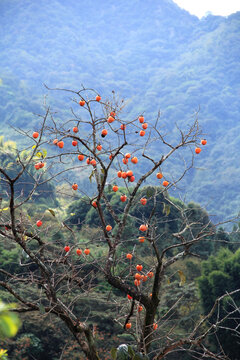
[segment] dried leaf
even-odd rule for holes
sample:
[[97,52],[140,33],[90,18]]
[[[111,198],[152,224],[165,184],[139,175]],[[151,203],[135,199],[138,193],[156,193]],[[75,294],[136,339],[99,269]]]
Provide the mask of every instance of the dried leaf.
[[55,217],[56,216],[54,210],[50,209],[47,209],[52,215],[53,216]]
[[171,208],[169,204],[164,203],[163,210],[163,215],[164,213],[167,217],[170,213],[170,210]]
[[184,271],[178,270],[179,278],[180,276],[180,281],[179,286],[183,286],[186,281],[186,277],[183,272]]

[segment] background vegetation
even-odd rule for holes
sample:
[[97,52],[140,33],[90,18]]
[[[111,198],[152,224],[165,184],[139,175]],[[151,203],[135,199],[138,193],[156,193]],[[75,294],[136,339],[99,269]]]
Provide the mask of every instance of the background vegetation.
[[[171,0],[151,1],[132,0],[130,4],[122,0],[115,2],[108,0],[99,2],[92,0],[84,2],[54,0],[50,2],[43,0],[36,1],[26,0],[2,0],[0,4],[0,26],[1,30],[0,49],[0,109],[1,133],[12,139],[17,138],[17,134],[8,129],[10,125],[27,129],[31,128],[33,124],[37,125],[38,119],[34,114],[42,113],[42,105],[45,99],[50,104],[54,103],[60,117],[65,118],[70,98],[59,93],[48,93],[43,84],[53,87],[66,87],[78,90],[81,84],[95,88],[103,95],[113,90],[122,97],[130,99],[124,116],[129,119],[137,112],[143,112],[150,123],[156,118],[156,109],[161,109],[161,118],[167,133],[171,124],[177,122],[180,127],[188,123],[194,112],[199,110],[199,117],[208,141],[209,152],[202,156],[197,168],[184,180],[181,190],[187,197],[187,201],[196,201],[217,217],[213,221],[238,213],[240,196],[238,189],[240,178],[237,153],[240,143],[239,115],[240,111],[239,99],[240,87],[240,13],[233,14],[227,18],[209,15],[201,20],[181,9]],[[174,164],[177,172],[180,159],[175,159]]]
[[[61,1],[1,0],[0,5],[0,134],[4,136],[0,141],[0,163],[10,170],[16,155],[10,151],[12,144],[7,141],[18,141],[19,136],[11,126],[32,132],[33,128],[38,129],[38,114],[43,114],[43,103],[54,104],[57,115],[61,120],[71,117],[70,97],[57,92],[48,92],[43,83],[50,87],[62,87],[79,89],[81,84],[96,88],[102,96],[113,90],[120,96],[129,100],[125,109],[124,117],[129,120],[137,113],[143,113],[150,124],[154,122],[159,107],[163,129],[170,138],[176,137],[176,133],[171,131],[171,125],[175,122],[181,127],[187,127],[193,114],[197,112],[208,142],[208,151],[197,160],[197,167],[189,172],[179,187],[170,193],[171,200],[186,208],[192,219],[196,218],[206,225],[211,218],[213,223],[239,213],[239,184],[238,150],[240,145],[239,104],[240,86],[240,13],[233,14],[227,18],[209,15],[201,20],[181,9],[171,0],[152,1],[148,0],[116,1]],[[222,227],[198,249],[201,259],[195,257],[179,262],[174,277],[166,278],[166,293],[160,308],[166,310],[184,293],[183,299],[172,318],[182,319],[179,333],[184,333],[204,308],[207,312],[215,297],[225,293],[226,287],[230,291],[239,287],[239,227],[237,223],[228,233]],[[18,360],[43,359],[56,360],[63,354],[64,359],[81,359],[67,330],[61,326],[58,320],[46,316],[44,320],[39,321],[40,315],[21,315],[22,326],[15,338],[1,341],[0,346],[7,349],[10,358]],[[27,207],[28,216],[37,219],[40,213],[46,212],[46,221],[52,226],[63,220],[77,228],[79,244],[92,240],[98,231],[98,224],[92,207],[68,194],[63,184],[64,180],[41,190],[51,193],[47,200],[41,193]],[[103,278],[96,286],[94,296],[77,305],[79,314],[91,307],[94,311],[91,322],[106,359],[110,358],[108,345],[133,341],[112,318],[112,302],[106,302],[111,290]],[[20,248],[0,241],[0,261],[2,268],[8,271],[20,270],[29,261]],[[166,241],[169,233],[180,226],[176,209],[164,207],[160,198],[156,219],[158,230],[164,232]],[[219,333],[226,353],[234,359],[238,356],[239,346],[224,333]],[[164,172],[174,178],[183,162],[179,156],[173,160],[171,171],[163,167]],[[133,236],[132,230],[137,209],[133,207],[129,221],[126,237]],[[78,178],[78,184],[91,193],[91,184],[88,177]],[[48,235],[51,242],[56,239],[64,245],[64,233],[56,231]],[[18,192],[31,190],[31,175],[19,187]],[[0,298],[7,303],[14,301],[13,297],[0,289]],[[155,184],[147,184],[138,197],[145,196],[153,190]],[[106,193],[114,207],[120,206],[114,193],[110,191]],[[92,250],[98,254],[104,253],[105,246],[101,244]],[[229,310],[232,302],[228,298],[223,307],[221,311]],[[147,245],[143,243],[141,258],[146,257]],[[149,209],[146,205],[141,215],[147,217]],[[5,191],[4,184],[0,182],[1,197]],[[152,142],[152,151],[161,152]],[[214,338],[209,340],[214,348],[217,342]],[[49,212],[48,208],[54,209],[55,217]],[[145,169],[143,162],[138,173]],[[124,297],[122,301],[129,305],[128,300]],[[233,298],[237,305],[240,298]],[[133,246],[139,246],[137,238]],[[112,296],[121,296],[116,291]],[[97,329],[96,322],[101,324]]]

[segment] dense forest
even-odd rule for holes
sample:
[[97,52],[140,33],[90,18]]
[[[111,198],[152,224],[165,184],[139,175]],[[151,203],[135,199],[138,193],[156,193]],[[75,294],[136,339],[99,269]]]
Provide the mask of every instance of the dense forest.
[[[134,300],[118,287],[112,287],[101,268],[108,249],[102,224],[102,218],[110,226],[112,238],[117,237],[120,225],[112,214],[116,213],[121,223],[125,209],[125,200],[119,201],[119,197],[134,193],[135,182],[141,181],[142,188],[136,193],[121,235],[122,244],[115,254],[120,259],[112,274],[126,274],[126,254],[136,254],[134,266],[141,263],[146,268],[157,267],[152,258],[162,251],[164,261],[174,260],[162,278],[161,301],[155,317],[160,336],[152,340],[150,360],[159,347],[164,347],[164,337],[173,327],[177,338],[187,335],[198,319],[208,315],[217,297],[240,288],[239,244],[240,240],[238,219],[229,223],[224,221],[237,215],[240,209],[239,174],[237,153],[240,143],[239,115],[240,75],[240,12],[225,17],[209,15],[200,20],[177,6],[172,0],[96,1],[1,0],[0,6],[0,167],[3,171],[0,180],[0,348],[7,349],[8,358],[0,353],[0,359],[29,360],[85,359],[69,329],[63,325],[61,319],[46,311],[48,304],[43,294],[45,285],[40,281],[36,285],[32,278],[38,278],[38,268],[35,262],[42,250],[36,246],[45,242],[50,262],[54,263],[56,253],[59,260],[60,274],[79,267],[84,289],[73,288],[70,279],[59,291],[63,301],[70,304],[70,309],[90,325],[101,358],[108,360],[146,359],[135,346],[136,336],[124,328],[120,314],[132,311],[134,306],[142,307],[137,294]],[[149,158],[143,157],[134,170],[133,185],[128,176],[125,185],[118,183],[117,193],[112,187],[119,164],[110,167],[103,193],[99,194],[100,217],[96,216],[96,208],[90,200],[96,188],[95,173],[81,163],[76,164],[69,136],[78,136],[96,145],[95,135],[91,138],[89,124],[86,120],[89,115],[76,99],[81,88],[84,94],[84,85],[102,96],[105,123],[110,109],[116,111],[119,126],[138,124],[128,131],[128,151],[139,154],[146,144],[149,156],[164,158],[170,142],[173,149],[177,149],[166,162],[160,163],[168,188],[153,177],[141,178],[150,171]],[[25,308],[20,316],[21,325],[15,337],[5,339],[2,335],[1,312],[4,304],[14,303],[17,298],[3,287],[7,274],[16,274],[21,280],[17,289],[20,297],[33,299],[39,311],[30,313]],[[231,333],[223,327],[233,327],[231,320],[227,319],[217,331],[210,334],[207,343],[212,352],[219,351],[219,340],[227,359],[237,360],[240,349]],[[23,211],[17,210],[16,235],[10,211],[10,179],[25,169],[14,184],[14,195],[18,203],[24,196]],[[152,236],[157,238],[157,248],[151,248],[153,241],[140,240],[135,230],[147,219],[155,226]],[[64,151],[71,154],[74,166],[64,173],[63,168],[69,162],[58,161],[60,147],[52,145],[54,137],[66,136]],[[115,136],[122,139],[117,128],[108,135],[100,164],[110,162],[117,142],[113,145]],[[199,157],[187,143],[178,147],[184,134],[191,133],[193,120],[197,130],[190,145],[201,146],[201,139],[206,138],[207,142]],[[223,299],[218,314],[223,317],[239,305],[238,293]],[[149,137],[145,144],[136,138],[139,128],[138,117],[143,114],[148,125]],[[175,258],[179,256],[177,245],[183,231],[186,243],[184,255],[175,263]],[[100,120],[98,100],[91,100],[89,91],[85,100],[91,104],[95,118]],[[50,134],[50,124],[45,127],[43,119],[47,111],[54,120],[55,127]],[[44,218],[44,229],[39,240],[33,225]],[[43,130],[50,135],[32,144],[32,131],[38,131],[41,138]],[[43,172],[36,172],[36,161],[46,162]],[[84,195],[80,196],[74,191],[73,178]],[[115,349],[122,344],[132,345],[130,349],[119,349],[116,357]],[[144,286],[149,293],[154,280],[150,278]],[[71,129],[76,120],[80,131],[72,134]],[[173,352],[163,357],[169,360],[175,360],[177,355]],[[209,323],[218,323],[214,312],[209,319]],[[191,356],[184,352],[181,356],[181,360],[190,360]],[[66,246],[80,251],[69,254]],[[140,327],[142,312],[134,325]],[[81,253],[90,247],[91,255]],[[21,226],[30,229],[26,235]],[[190,242],[203,236],[203,241]],[[54,171],[61,174],[55,180]],[[72,91],[53,91],[62,88]],[[23,236],[18,241],[17,231]],[[82,151],[84,142],[76,151]],[[105,175],[103,166],[101,180]],[[194,157],[194,165],[189,165]],[[101,120],[97,125],[101,129]]]
[[[156,222],[161,239],[160,250],[172,241],[172,234],[180,229],[182,225],[179,214],[173,204],[182,207],[187,215],[190,222],[197,222],[193,230],[197,234],[203,225],[211,228],[213,234],[204,242],[192,247],[192,252],[197,253],[200,257],[191,256],[181,260],[165,275],[161,304],[157,317],[163,322],[165,313],[171,312],[171,323],[178,322],[178,332],[184,334],[199,317],[203,308],[206,314],[214,303],[216,297],[239,288],[239,245],[240,239],[239,228],[236,224],[230,233],[226,233],[222,227],[216,230],[209,220],[208,214],[198,204],[191,202],[186,204],[175,198],[169,197],[173,205],[168,208],[169,204],[164,195],[159,195],[157,199]],[[72,196],[71,192],[62,185],[52,191],[52,208],[49,210],[49,203],[44,200],[46,187],[42,196],[37,197],[37,201],[31,202],[25,207],[29,218],[34,221],[44,214],[45,227],[53,230],[48,231],[47,238],[54,248],[65,247],[66,241],[71,247],[76,245],[82,249],[88,244],[91,248],[93,258],[102,258],[106,251],[106,245],[101,241],[93,246],[92,242],[102,233],[100,223],[95,214],[95,210],[88,202],[87,198],[68,202]],[[92,259],[80,258],[75,253],[74,260],[83,266],[81,275],[86,276],[91,270],[94,274],[93,281],[94,288],[88,293],[81,296],[74,307],[75,312],[90,323],[96,337],[96,342],[99,347],[99,355],[104,359],[112,359],[108,350],[124,343],[134,344],[134,336],[126,333],[114,318],[113,313],[120,298],[124,310],[129,307],[130,301],[120,290],[111,290],[103,275],[96,270]],[[2,347],[8,349],[9,358],[19,360],[25,359],[30,360],[33,356],[37,359],[58,360],[61,355],[63,359],[84,359],[84,355],[80,353],[78,348],[70,334],[59,320],[50,315],[42,317],[43,313],[41,309],[39,313],[21,314],[21,325],[17,335],[12,339],[8,339],[0,343]],[[152,255],[149,251],[149,245],[145,242],[141,244],[135,234],[136,223],[133,221],[140,216],[147,218],[151,211],[152,204],[150,200],[156,188],[146,185],[138,194],[136,202],[131,212],[131,219],[128,223],[123,234],[124,252],[131,252],[135,249],[138,253],[137,261],[147,266],[152,263]],[[33,272],[35,267],[28,265],[29,260],[19,246],[9,244],[5,241],[0,241],[0,257],[1,269],[8,272],[19,273],[26,273],[26,265]],[[233,359],[237,359],[239,348],[236,344],[233,336],[223,331],[219,337],[226,353]],[[119,204],[119,195],[109,189],[107,196],[112,206],[120,211],[124,208],[124,203]],[[36,298],[40,291],[32,286],[31,292],[25,290],[24,283],[18,290],[21,295]],[[63,221],[77,232],[77,238],[69,238],[69,233],[60,226],[60,221]],[[0,298],[6,303],[15,301],[14,297],[5,291],[0,289]],[[149,203],[140,210],[137,203],[144,195],[149,199]],[[114,224],[105,206],[104,212],[115,232]],[[216,339],[213,335],[209,340],[213,349],[217,346]],[[181,358],[185,360],[192,359],[187,354],[183,354]],[[76,296],[77,290],[70,295],[69,302]],[[177,300],[179,306],[173,312],[172,308]],[[165,356],[169,360],[174,360],[176,355]],[[120,193],[124,194],[124,188],[119,188]],[[155,349],[159,346],[159,341],[154,344]],[[117,359],[131,359],[123,356]],[[174,250],[168,256],[176,254]],[[239,302],[239,295],[234,300]],[[230,310],[232,305],[227,301]],[[120,271],[125,268],[121,264]],[[1,274],[0,281],[4,278]]]

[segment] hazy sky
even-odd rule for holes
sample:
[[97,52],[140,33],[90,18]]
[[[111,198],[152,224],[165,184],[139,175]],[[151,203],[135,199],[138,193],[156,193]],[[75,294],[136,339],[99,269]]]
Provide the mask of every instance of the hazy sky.
[[237,11],[240,11],[240,0],[172,0],[176,3],[181,7],[200,18],[205,15],[207,11],[211,11],[213,15],[221,15],[226,16]]

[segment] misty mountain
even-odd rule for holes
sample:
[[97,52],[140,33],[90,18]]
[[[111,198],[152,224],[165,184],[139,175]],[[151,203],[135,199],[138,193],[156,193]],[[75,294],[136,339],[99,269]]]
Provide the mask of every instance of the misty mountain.
[[112,89],[122,97],[130,100],[126,114],[129,118],[134,117],[143,112],[148,120],[153,122],[160,108],[162,121],[170,130],[176,122],[181,128],[187,125],[197,110],[200,123],[208,141],[208,145],[197,159],[196,167],[182,184],[182,193],[187,193],[187,199],[196,201],[204,206],[212,213],[225,218],[238,212],[240,208],[240,172],[238,154],[240,146],[240,101],[240,12],[225,17],[209,15],[201,20],[178,7],[172,0],[134,0],[130,2],[105,0],[100,1],[28,0],[1,0],[0,6],[0,134],[17,139],[10,128],[10,124],[28,130],[32,129],[37,118],[33,113],[43,113],[42,105],[46,94],[48,103],[62,109],[70,106],[68,98],[52,92],[48,93],[43,83],[51,87],[63,87],[78,90],[82,84],[87,87],[93,87],[103,96],[108,96]]

